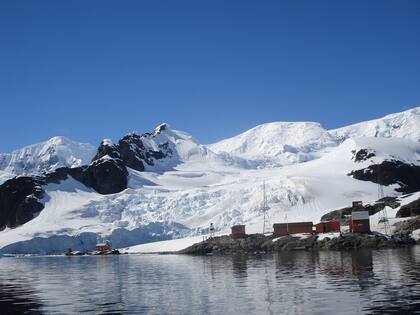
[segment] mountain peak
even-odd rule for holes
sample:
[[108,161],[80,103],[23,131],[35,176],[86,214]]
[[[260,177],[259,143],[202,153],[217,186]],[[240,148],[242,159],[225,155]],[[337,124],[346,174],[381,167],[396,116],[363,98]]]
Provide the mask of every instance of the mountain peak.
[[277,165],[282,165],[306,161],[315,158],[318,151],[330,146],[334,146],[337,144],[335,139],[318,123],[312,122],[273,122],[257,126],[237,136],[216,143],[209,146],[214,152],[219,153],[223,152],[246,159],[266,161],[270,164]]
[[154,133],[157,134],[158,134],[166,130],[169,130],[170,129],[170,125],[166,123],[163,123],[159,125],[155,128]]
[[14,151],[10,153],[0,153],[0,170],[16,175],[35,174],[52,171],[59,167],[75,167],[89,163],[95,153],[95,148],[89,144],[76,142],[64,136],[57,136],[42,142],[30,145]]

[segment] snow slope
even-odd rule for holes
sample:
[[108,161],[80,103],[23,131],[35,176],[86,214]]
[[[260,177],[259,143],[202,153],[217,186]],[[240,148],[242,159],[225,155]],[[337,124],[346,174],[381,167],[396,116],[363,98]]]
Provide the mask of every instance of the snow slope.
[[335,137],[343,139],[361,137],[384,137],[388,138],[392,137],[409,139],[415,141],[420,141],[420,106],[400,113],[396,113],[388,115],[382,118],[359,123],[329,131],[330,134]]
[[237,136],[209,145],[210,149],[218,153],[224,153],[250,160],[259,161],[261,165],[268,166],[284,165],[308,161],[321,156],[324,149],[336,146],[339,142],[317,123],[305,122],[273,122],[255,127]]
[[[189,236],[189,240],[200,239],[208,230],[209,223],[213,222],[218,233],[228,233],[231,224],[246,223],[248,232],[260,232],[262,228],[262,191],[265,183],[271,223],[304,220],[317,222],[322,215],[332,210],[349,206],[353,200],[362,200],[366,203],[377,200],[377,184],[357,180],[347,175],[353,170],[362,169],[385,160],[393,159],[420,165],[420,144],[417,140],[420,126],[412,125],[419,113],[418,108],[404,113],[390,115],[384,118],[383,128],[394,128],[390,120],[402,122],[398,135],[393,131],[377,133],[372,137],[361,137],[364,129],[370,130],[372,121],[349,127],[344,131],[326,131],[317,123],[273,123],[260,126],[236,137],[208,146],[200,144],[192,137],[184,132],[173,130],[166,124],[160,126],[152,133],[141,135],[145,148],[156,150],[160,149],[171,154],[147,166],[144,172],[129,169],[128,188],[117,194],[101,195],[72,179],[46,187],[45,207],[37,217],[20,227],[0,232],[0,251],[20,253],[35,252],[42,253],[61,252],[69,247],[82,250],[91,249],[97,240],[110,239],[116,247],[124,247],[149,242]],[[376,152],[374,156],[362,161],[355,161],[355,155],[361,148]],[[396,196],[396,185],[384,187],[385,195]],[[179,241],[176,246],[171,243],[162,243],[162,249],[183,247],[183,241]],[[148,247],[148,251],[155,251],[156,244]],[[349,139],[343,141],[343,135],[348,135]]]
[[96,151],[92,145],[88,144],[75,142],[65,137],[52,137],[47,141],[35,144],[16,150],[11,153],[0,153],[0,171],[15,175],[34,174],[38,174],[47,171],[51,171],[59,167],[67,166],[68,167],[76,167],[82,165],[89,164]]
[[175,167],[183,163],[188,162],[188,169],[213,168],[220,168],[225,166],[246,167],[252,167],[252,163],[238,157],[234,157],[224,154],[218,154],[214,152],[206,146],[201,144],[188,133],[181,131],[172,129],[167,123],[157,126],[153,133],[142,134],[141,139],[146,149],[157,151],[162,150],[169,153],[169,157],[161,160],[156,160],[153,166],[146,166],[146,171],[159,172],[171,170]]

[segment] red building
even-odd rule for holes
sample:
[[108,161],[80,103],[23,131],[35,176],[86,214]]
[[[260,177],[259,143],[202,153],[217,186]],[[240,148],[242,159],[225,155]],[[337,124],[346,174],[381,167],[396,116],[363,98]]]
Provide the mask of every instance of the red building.
[[318,233],[339,232],[340,232],[340,225],[339,221],[327,221],[325,222],[321,222],[315,225],[317,234]]
[[245,225],[236,225],[231,227],[231,235],[229,235],[233,238],[242,238],[246,236],[245,229]]
[[103,243],[100,243],[96,244],[96,251],[110,251],[111,249],[110,243],[107,241]]
[[359,208],[363,207],[363,202],[361,201],[353,201],[352,203],[352,207],[355,208]]
[[351,219],[349,224],[350,232],[357,233],[369,233],[370,231],[370,227],[369,212],[367,211],[354,211],[353,210]]
[[283,236],[291,234],[306,233],[312,233],[313,226],[313,222],[296,222],[292,223],[277,223],[273,225],[274,233],[272,233],[276,236]]

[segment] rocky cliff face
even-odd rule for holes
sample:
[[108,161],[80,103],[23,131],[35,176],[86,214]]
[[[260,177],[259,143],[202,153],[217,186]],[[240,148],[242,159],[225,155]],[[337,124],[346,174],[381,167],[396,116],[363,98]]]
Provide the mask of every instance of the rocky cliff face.
[[[95,155],[88,165],[73,167],[58,167],[41,175],[18,177],[13,178],[0,185],[0,229],[17,227],[29,221],[45,207],[41,201],[44,194],[44,186],[53,183],[57,184],[66,179],[70,176],[101,194],[111,194],[120,192],[127,188],[128,178],[127,167],[143,172],[145,164],[153,166],[156,160],[162,159],[171,156],[171,152],[166,143],[162,143],[157,146],[162,150],[154,150],[145,146],[140,135],[133,133],[125,136],[115,145],[109,140],[103,140],[99,146]],[[150,141],[154,134],[146,134]]]
[[386,160],[379,164],[370,165],[369,167],[352,171],[349,175],[358,180],[369,181],[386,186],[393,184],[397,184],[401,186],[395,190],[404,193],[412,193],[420,190],[420,166],[396,160]]
[[0,230],[2,230],[6,227],[13,228],[23,224],[29,221],[38,213],[42,210],[44,206],[40,200],[43,196],[44,192],[41,186],[44,182],[43,179],[34,177],[21,176],[7,181],[2,185],[0,187]]

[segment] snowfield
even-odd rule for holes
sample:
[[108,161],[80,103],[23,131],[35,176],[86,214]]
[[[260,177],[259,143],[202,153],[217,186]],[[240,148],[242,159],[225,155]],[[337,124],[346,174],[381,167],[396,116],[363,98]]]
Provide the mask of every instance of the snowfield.
[[[363,200],[365,204],[378,199],[378,186],[371,182],[357,180],[347,175],[350,171],[364,168],[372,164],[392,159],[420,165],[420,138],[419,107],[406,112],[390,115],[384,118],[330,131],[324,130],[318,123],[272,123],[259,126],[240,135],[208,146],[200,144],[188,134],[167,128],[156,138],[145,140],[145,146],[154,149],[161,143],[167,142],[173,153],[172,158],[160,160],[154,167],[147,166],[145,172],[129,169],[129,181],[127,189],[119,193],[108,195],[102,195],[71,178],[58,184],[51,184],[46,187],[45,207],[34,219],[19,227],[0,232],[0,247],[2,253],[60,253],[70,247],[76,250],[89,250],[99,240],[110,239],[114,247],[124,248],[129,253],[180,250],[202,239],[208,232],[208,225],[213,222],[219,234],[229,233],[230,227],[235,224],[246,224],[247,233],[261,232],[263,216],[262,210],[263,188],[265,184],[269,209],[268,213],[271,225],[276,222],[312,221],[316,224],[324,213],[351,205],[352,200]],[[81,154],[73,155],[66,149],[58,146],[55,151],[63,153],[56,164],[49,164],[51,168],[63,162],[78,165],[95,154],[89,149]],[[368,149],[375,152],[375,156],[360,162],[354,160],[355,152],[361,149]],[[398,185],[384,187],[385,195],[390,196],[400,195],[394,190]],[[418,193],[402,200],[404,204],[415,197],[420,197]],[[396,210],[387,209],[388,215],[395,218]],[[373,227],[377,219],[373,216]]]

